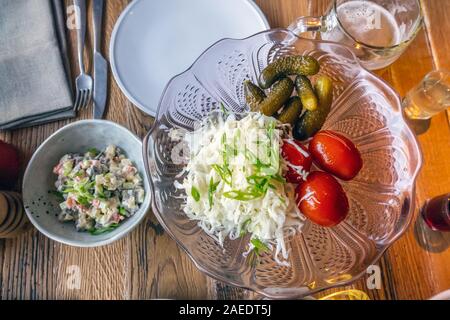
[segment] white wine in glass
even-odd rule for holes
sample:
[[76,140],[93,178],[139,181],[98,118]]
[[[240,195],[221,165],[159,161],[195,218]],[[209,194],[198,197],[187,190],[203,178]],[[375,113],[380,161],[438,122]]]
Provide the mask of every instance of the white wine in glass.
[[411,119],[428,119],[440,112],[450,107],[450,73],[442,70],[436,70],[438,71],[433,71],[427,74],[420,84],[408,92],[403,102],[404,113]]

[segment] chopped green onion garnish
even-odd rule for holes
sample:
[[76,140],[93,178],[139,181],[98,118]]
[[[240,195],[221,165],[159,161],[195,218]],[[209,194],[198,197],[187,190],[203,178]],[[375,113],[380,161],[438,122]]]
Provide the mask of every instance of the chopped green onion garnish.
[[260,240],[255,238],[250,240],[251,243],[254,247],[255,252],[258,254],[260,253],[269,251],[269,247]]
[[119,207],[118,211],[121,216],[127,216],[127,212],[125,208],[121,207]]
[[224,132],[221,139],[222,146],[223,151],[222,149],[223,164],[225,167],[228,166],[228,158],[226,142],[227,138],[225,133]]
[[212,167],[222,179],[226,184],[231,185],[232,181],[232,174],[228,167],[222,166],[216,165],[218,164],[213,164]]
[[58,198],[58,200],[64,201],[65,200],[64,197],[64,193],[59,191],[54,190],[50,190],[50,193],[54,195]]
[[212,207],[213,203],[213,195],[216,190],[217,190],[217,186],[219,185],[220,181],[215,183],[212,177],[211,177],[208,190],[208,197],[210,209]]
[[116,223],[114,223],[106,227],[100,228],[93,228],[89,230],[90,234],[93,235],[99,235],[108,232],[112,231],[118,227],[120,225]]
[[223,103],[222,102],[220,103],[221,111],[225,114],[223,115],[228,115],[228,109],[227,111]]
[[222,195],[227,198],[242,201],[248,201],[256,199],[261,197],[263,195],[262,194],[258,192],[254,192],[253,190],[246,191],[236,190],[232,190],[227,192],[226,192]]
[[281,175],[277,173],[277,174],[271,176],[271,180],[272,179],[279,182],[283,183],[287,183],[286,182],[285,178],[281,176]]
[[240,235],[241,237],[245,235],[246,233],[247,235],[248,229],[247,231],[248,226],[251,221],[250,217],[249,219],[245,220],[241,227]]
[[198,202],[200,199],[200,194],[197,188],[193,187],[192,186],[191,193],[191,194],[195,201]]
[[85,196],[80,196],[78,197],[77,198],[77,202],[82,205],[87,207],[91,205],[90,204],[89,199]]
[[88,153],[92,154],[94,157],[98,155],[100,152],[98,149],[94,148],[90,148],[89,150],[88,148]]

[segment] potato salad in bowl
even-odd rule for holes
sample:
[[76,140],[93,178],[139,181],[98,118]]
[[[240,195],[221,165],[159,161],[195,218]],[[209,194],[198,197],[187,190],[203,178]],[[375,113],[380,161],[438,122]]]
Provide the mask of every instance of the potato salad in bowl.
[[57,177],[55,184],[57,195],[61,198],[59,219],[61,222],[74,221],[77,231],[88,231],[95,236],[116,229],[122,221],[137,212],[144,200],[145,193],[141,177],[137,169],[118,147],[111,145],[104,150],[90,149],[85,154],[67,154],[63,156],[53,170]]

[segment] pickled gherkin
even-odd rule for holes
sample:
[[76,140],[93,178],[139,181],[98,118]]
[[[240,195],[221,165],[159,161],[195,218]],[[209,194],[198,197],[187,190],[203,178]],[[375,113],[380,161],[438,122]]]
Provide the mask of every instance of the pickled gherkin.
[[306,110],[312,111],[316,109],[318,104],[318,100],[315,93],[313,89],[310,81],[306,76],[300,75],[295,80],[295,87],[303,106]]
[[253,84],[250,80],[246,80],[244,83],[244,92],[246,101],[249,106],[251,111],[257,111],[258,109],[259,103],[261,103],[266,97],[266,95],[263,90],[258,87],[257,85]]
[[318,73],[320,66],[317,60],[311,56],[287,56],[279,59],[273,62],[266,67],[262,72],[259,78],[259,84],[262,89],[267,89],[274,83],[278,80],[289,75],[313,75]]
[[295,126],[293,132],[294,137],[299,140],[304,140],[311,137],[319,131],[323,125],[330,111],[332,102],[333,94],[333,90],[332,81],[328,76],[323,75],[318,77],[314,86],[315,91],[318,98],[318,106],[316,110],[312,111],[307,110],[301,117]]
[[302,111],[302,104],[300,98],[296,96],[292,96],[287,102],[283,110],[279,116],[278,115],[278,120],[283,123],[285,123],[294,124],[298,119]]
[[267,116],[271,116],[275,114],[285,103],[290,97],[292,93],[294,88],[294,84],[292,80],[288,78],[283,78],[273,85],[270,92],[267,96],[259,105],[259,111]]

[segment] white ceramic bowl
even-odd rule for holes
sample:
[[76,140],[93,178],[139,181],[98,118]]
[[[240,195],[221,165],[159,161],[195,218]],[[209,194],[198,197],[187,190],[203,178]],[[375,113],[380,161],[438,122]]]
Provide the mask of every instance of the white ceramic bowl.
[[[65,126],[50,136],[37,150],[31,159],[25,172],[23,183],[23,201],[29,219],[38,230],[51,239],[69,245],[81,247],[94,247],[108,244],[124,236],[140,223],[149,209],[150,201],[150,196],[148,180],[146,176],[141,152],[142,148],[141,140],[125,128],[112,122],[101,120],[82,120]],[[68,153],[83,153],[90,148],[96,148],[101,150],[111,144],[115,145],[123,150],[128,158],[132,160],[138,169],[143,179],[146,194],[144,202],[141,206],[140,210],[131,217],[123,221],[118,228],[110,232],[99,235],[92,235],[87,232],[77,232],[74,223],[61,223],[56,216],[60,213],[58,197],[48,191],[55,190],[54,184],[57,177],[52,170],[62,156]]]

